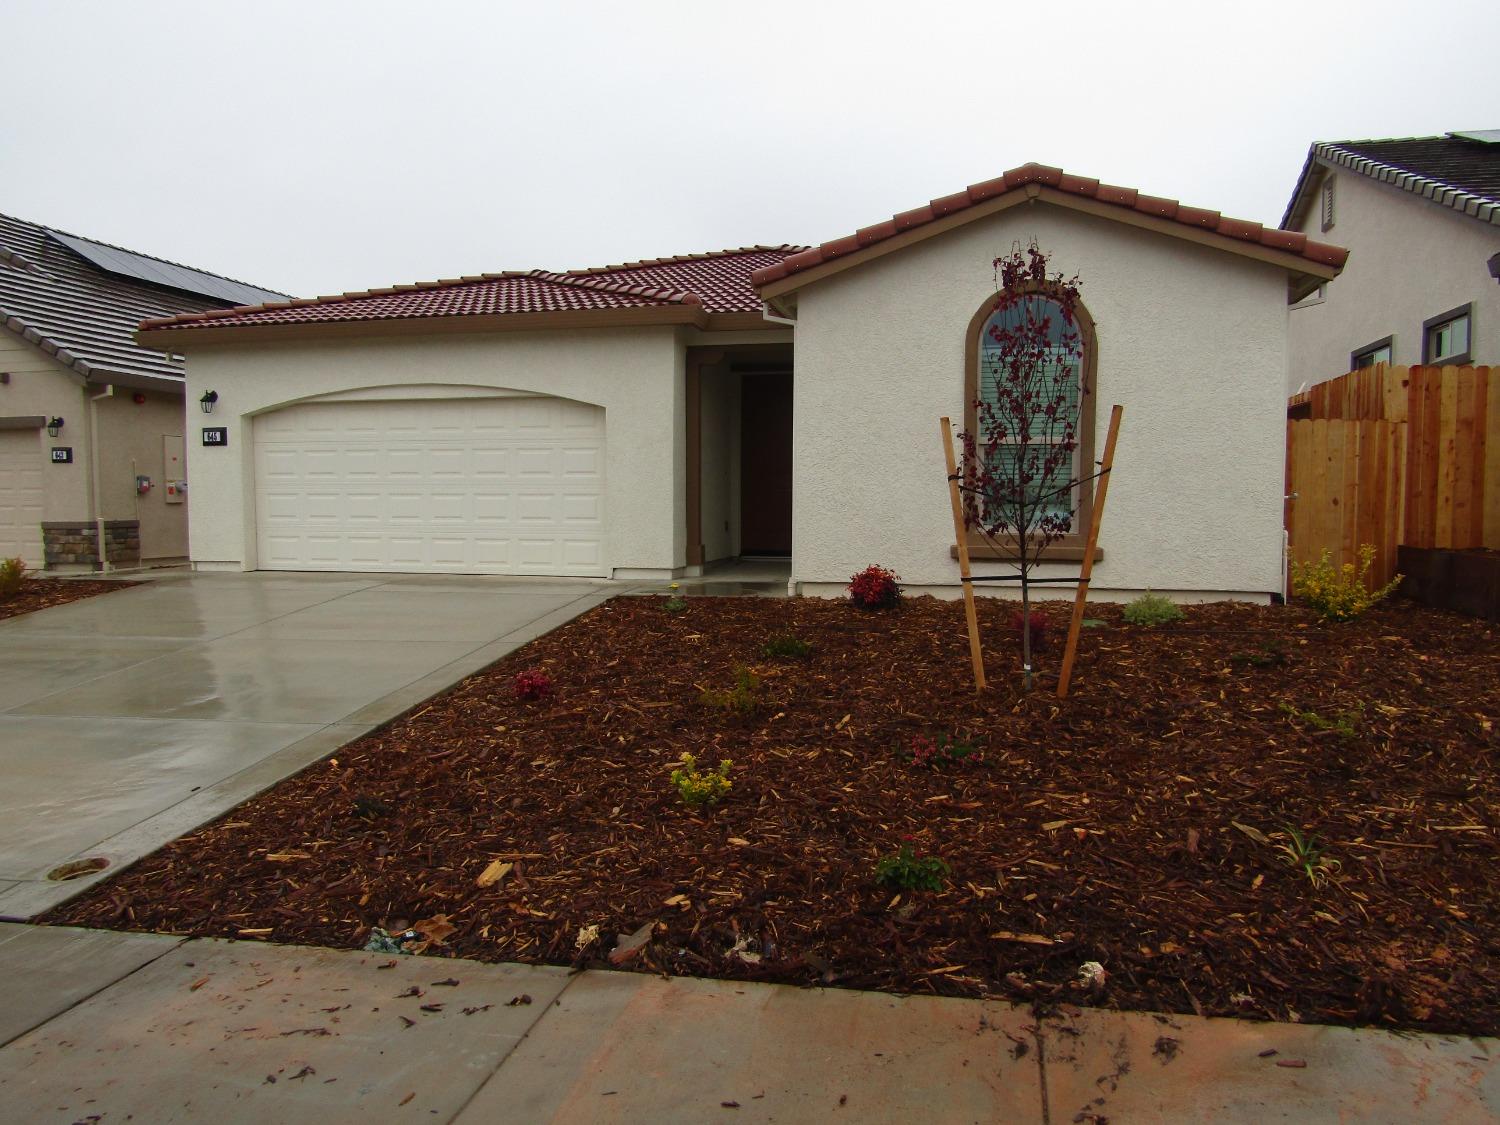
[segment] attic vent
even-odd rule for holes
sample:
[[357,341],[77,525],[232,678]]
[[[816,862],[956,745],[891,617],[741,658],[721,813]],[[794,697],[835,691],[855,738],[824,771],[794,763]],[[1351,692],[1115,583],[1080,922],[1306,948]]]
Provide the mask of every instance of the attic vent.
[[1321,215],[1321,231],[1326,232],[1334,227],[1334,182],[1331,177],[1323,184],[1320,197]]

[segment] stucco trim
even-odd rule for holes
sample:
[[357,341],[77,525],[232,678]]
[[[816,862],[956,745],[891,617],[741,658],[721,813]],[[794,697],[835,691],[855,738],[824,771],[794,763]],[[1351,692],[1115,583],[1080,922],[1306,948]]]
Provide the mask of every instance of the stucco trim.
[[763,299],[770,302],[804,287],[966,225],[1025,204],[1039,202],[1084,213],[1255,260],[1287,270],[1294,282],[1295,300],[1322,280],[1331,280],[1339,274],[1340,267],[1312,261],[1307,257],[1152,215],[1031,182],[1021,188],[916,226],[838,257],[758,287]]
[[40,429],[45,426],[48,420],[46,416],[42,415],[28,416],[0,416],[0,430],[17,430]]

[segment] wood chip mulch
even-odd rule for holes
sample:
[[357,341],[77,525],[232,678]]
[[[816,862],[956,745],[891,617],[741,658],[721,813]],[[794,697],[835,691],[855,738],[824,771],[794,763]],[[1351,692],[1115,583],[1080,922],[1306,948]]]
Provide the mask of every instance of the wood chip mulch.
[[0,620],[130,587],[139,583],[113,580],[107,581],[84,579],[40,578],[27,578],[18,592],[0,600]]
[[[993,689],[977,697],[970,686],[961,604],[922,599],[873,615],[827,600],[694,599],[677,615],[656,598],[618,598],[548,635],[49,915],[51,922],[359,948],[373,929],[420,928],[426,954],[605,967],[613,951],[627,969],[750,980],[1482,1034],[1500,1033],[1500,904],[1495,896],[1500,639],[1495,626],[1399,601],[1381,605],[1354,624],[1321,625],[1304,609],[1221,604],[1190,608],[1185,621],[1152,629],[1124,625],[1117,606],[1091,607],[1072,699],[1017,690],[1018,640],[1006,603],[981,604]],[[720,805],[693,813],[679,802],[668,776],[684,750],[708,765],[731,758],[733,789]],[[906,841],[952,866],[943,890],[899,892],[874,880],[875,863]],[[704,705],[701,690],[731,688],[736,665],[749,665],[761,680],[754,711],[745,717]],[[917,766],[907,753],[915,737],[941,735],[976,746],[972,757]],[[555,697],[527,704],[512,697],[512,680],[523,669],[542,669],[556,681]],[[787,632],[815,645],[807,660],[765,658],[761,646]],[[1289,862],[1293,828],[1311,843],[1308,869]]]

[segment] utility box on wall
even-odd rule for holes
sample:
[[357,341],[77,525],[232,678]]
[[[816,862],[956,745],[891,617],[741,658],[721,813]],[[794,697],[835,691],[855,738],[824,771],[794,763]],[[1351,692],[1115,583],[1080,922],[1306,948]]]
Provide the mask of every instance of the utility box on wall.
[[185,438],[180,435],[163,435],[163,459],[164,501],[168,504],[184,504],[187,487],[185,463]]

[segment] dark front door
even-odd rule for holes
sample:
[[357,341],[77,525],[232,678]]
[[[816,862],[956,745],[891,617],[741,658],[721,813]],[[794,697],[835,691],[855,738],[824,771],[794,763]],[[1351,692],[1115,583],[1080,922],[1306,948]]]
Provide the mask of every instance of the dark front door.
[[746,373],[742,376],[741,493],[741,555],[791,556],[792,475],[792,375],[788,373]]

